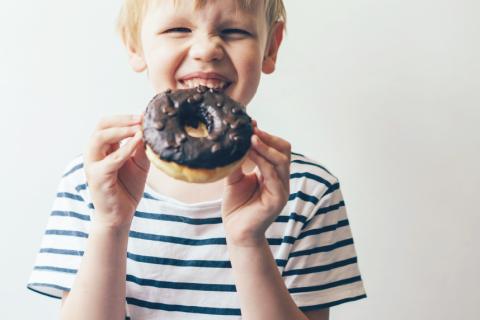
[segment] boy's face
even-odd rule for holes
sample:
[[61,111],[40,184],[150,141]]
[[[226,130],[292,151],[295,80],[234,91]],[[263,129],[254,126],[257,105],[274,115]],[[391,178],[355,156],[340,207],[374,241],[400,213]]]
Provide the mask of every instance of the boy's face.
[[173,0],[156,0],[150,4],[141,26],[141,50],[130,50],[131,64],[135,71],[141,72],[146,69],[154,89],[157,93],[169,89],[177,89],[193,87],[201,84],[209,87],[222,88],[226,94],[245,105],[253,98],[259,83],[261,72],[270,73],[274,71],[276,56],[283,35],[283,24],[277,24],[269,38],[263,1],[257,1],[257,8],[249,12],[242,10],[235,0],[209,0],[203,7],[196,9],[193,1],[189,0],[178,1],[175,6]]

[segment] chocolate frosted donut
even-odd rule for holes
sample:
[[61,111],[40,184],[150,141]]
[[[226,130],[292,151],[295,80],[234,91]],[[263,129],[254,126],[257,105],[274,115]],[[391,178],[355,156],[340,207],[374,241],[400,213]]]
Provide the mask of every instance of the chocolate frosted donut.
[[[250,147],[253,130],[250,117],[246,114],[244,106],[218,91],[202,86],[174,91],[168,90],[155,96],[147,106],[143,122],[144,138],[148,156],[152,163],[173,177],[193,182],[210,182],[224,177],[234,168],[241,163]],[[199,134],[201,127],[205,128],[203,133]]]

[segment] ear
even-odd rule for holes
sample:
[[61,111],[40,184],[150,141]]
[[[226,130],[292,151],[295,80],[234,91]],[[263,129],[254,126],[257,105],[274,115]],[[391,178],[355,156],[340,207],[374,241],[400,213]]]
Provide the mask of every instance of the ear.
[[284,27],[284,22],[279,21],[275,23],[270,32],[270,35],[267,41],[267,45],[262,65],[262,71],[266,74],[270,74],[274,72],[277,58],[278,51],[281,43],[283,39]]
[[135,72],[142,72],[147,68],[147,64],[146,63],[142,52],[135,48],[130,44],[126,45],[129,57],[129,63],[132,68]]

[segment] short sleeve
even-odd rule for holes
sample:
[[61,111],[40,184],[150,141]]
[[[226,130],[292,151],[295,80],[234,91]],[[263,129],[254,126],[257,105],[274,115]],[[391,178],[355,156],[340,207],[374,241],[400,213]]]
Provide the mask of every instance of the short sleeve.
[[312,210],[305,214],[306,220],[294,242],[282,275],[290,293],[299,308],[303,311],[307,311],[331,307],[346,302],[358,300],[367,297],[364,288],[358,264],[358,260],[343,198],[337,178],[331,183],[325,182],[321,196],[311,198],[315,203]]
[[88,230],[92,205],[89,201],[86,189],[86,181],[81,157],[68,164],[60,181],[53,205],[43,237],[27,287],[33,291],[55,298],[61,298],[64,291],[70,291],[79,266],[88,235]]

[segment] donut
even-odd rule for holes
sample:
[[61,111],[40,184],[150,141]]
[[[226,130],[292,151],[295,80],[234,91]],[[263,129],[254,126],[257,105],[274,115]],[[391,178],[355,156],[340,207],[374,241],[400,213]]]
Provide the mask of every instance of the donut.
[[218,90],[202,86],[189,89],[169,90],[155,95],[147,105],[143,122],[143,137],[147,157],[153,165],[173,178],[196,183],[212,182],[225,177],[243,162],[250,147],[253,130],[251,118],[245,111],[245,107]]

